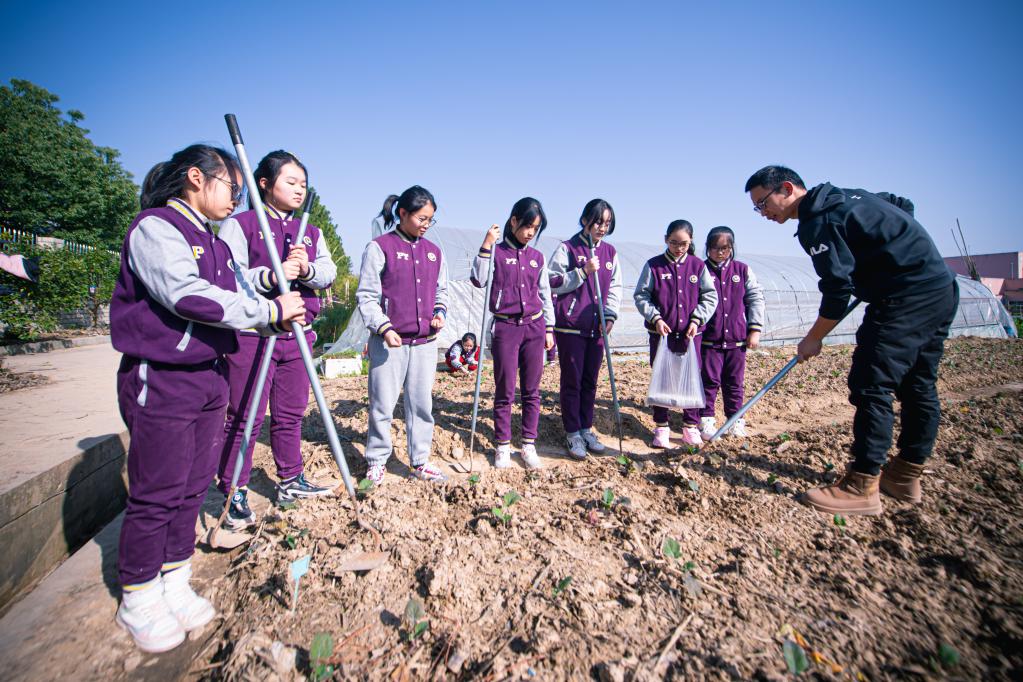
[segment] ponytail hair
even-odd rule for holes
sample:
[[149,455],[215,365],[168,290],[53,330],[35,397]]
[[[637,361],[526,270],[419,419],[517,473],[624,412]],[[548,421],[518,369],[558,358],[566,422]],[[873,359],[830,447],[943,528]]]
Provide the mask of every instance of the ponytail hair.
[[410,214],[414,214],[429,203],[436,211],[437,205],[433,195],[426,189],[418,185],[414,185],[403,192],[397,200],[396,208],[393,215],[398,216],[398,211],[403,209]]
[[583,230],[602,220],[605,210],[609,212],[610,216],[610,221],[607,232],[608,236],[614,232],[615,224],[615,215],[612,207],[607,201],[597,198],[589,201],[585,206],[578,222]]
[[143,210],[165,206],[170,198],[183,198],[187,172],[190,167],[198,168],[206,177],[213,177],[225,170],[233,178],[241,173],[236,157],[222,149],[203,144],[193,144],[175,153],[169,161],[158,163],[147,173],[142,185],[140,203]]
[[396,218],[395,214],[396,214],[395,204],[399,199],[398,195],[390,194],[384,201],[381,211],[377,216],[383,218],[385,230],[389,230],[394,223]]
[[735,238],[733,230],[729,227],[725,226],[719,226],[711,229],[708,233],[705,246],[705,255],[709,258],[710,249],[718,241],[720,237],[725,236],[728,240],[731,247],[731,258],[735,259]]
[[[298,165],[306,175],[306,181],[308,187],[308,171],[304,164],[292,153],[282,150],[278,150],[269,153],[260,161],[254,172],[254,176],[258,187],[261,179],[267,179],[267,185],[265,189],[260,186],[260,196],[266,204],[266,198],[270,195],[284,165],[291,163]],[[254,210],[255,204],[251,196],[249,200],[249,208]]]
[[514,236],[511,223],[512,217],[516,218],[520,227],[524,226],[530,226],[535,222],[537,218],[540,218],[540,224],[533,239],[537,239],[547,226],[547,219],[541,204],[537,199],[530,197],[524,197],[516,202],[513,206],[509,217],[504,226],[504,239],[508,240],[509,235]]
[[690,236],[690,243],[687,252],[690,255],[695,255],[695,245],[693,242],[693,225],[687,220],[680,219],[670,222],[666,230],[665,237],[666,242],[676,231],[683,231]]

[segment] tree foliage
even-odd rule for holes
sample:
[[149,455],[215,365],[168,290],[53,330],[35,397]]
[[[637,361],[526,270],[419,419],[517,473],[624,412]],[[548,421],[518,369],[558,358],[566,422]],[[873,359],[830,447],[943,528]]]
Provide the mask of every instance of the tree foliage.
[[311,212],[309,223],[319,227],[325,238],[340,277],[351,273],[351,260],[345,251],[340,237],[338,233],[338,226],[334,223],[330,212],[320,200],[320,195],[316,194]]
[[0,225],[44,235],[56,236],[108,249],[118,249],[127,229],[138,208],[138,190],[129,173],[120,165],[118,150],[95,145],[87,136],[88,130],[78,125],[85,118],[81,112],[71,110],[65,113],[57,107],[58,96],[25,80],[12,79],[9,85],[0,88]]

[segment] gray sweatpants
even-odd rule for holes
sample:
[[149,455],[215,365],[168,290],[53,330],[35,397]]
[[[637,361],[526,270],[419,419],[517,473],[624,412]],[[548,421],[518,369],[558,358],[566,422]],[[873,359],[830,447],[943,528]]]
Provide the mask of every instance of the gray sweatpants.
[[414,346],[404,345],[398,348],[389,348],[380,336],[373,334],[369,340],[369,425],[365,457],[369,466],[385,464],[392,452],[391,424],[400,391],[404,388],[404,409],[408,450],[412,467],[417,467],[427,463],[431,451],[434,423],[432,412],[432,394],[437,362],[436,341]]

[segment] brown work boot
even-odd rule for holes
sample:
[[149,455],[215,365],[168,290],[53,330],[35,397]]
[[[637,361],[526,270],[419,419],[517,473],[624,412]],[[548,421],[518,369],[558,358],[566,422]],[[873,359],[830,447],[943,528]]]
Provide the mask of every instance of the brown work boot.
[[800,502],[816,510],[833,514],[856,515],[877,515],[881,513],[879,486],[880,475],[872,476],[854,471],[850,467],[839,481],[831,486],[809,490],[800,498]]
[[883,467],[880,480],[880,489],[888,495],[898,500],[918,504],[922,502],[922,489],[920,481],[924,465],[911,463],[897,457],[892,459]]

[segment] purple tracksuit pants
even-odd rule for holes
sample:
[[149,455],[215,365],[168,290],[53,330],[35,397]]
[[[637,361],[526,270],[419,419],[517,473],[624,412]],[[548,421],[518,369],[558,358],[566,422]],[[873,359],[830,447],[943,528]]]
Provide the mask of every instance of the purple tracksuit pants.
[[[239,487],[247,485],[250,479],[253,452],[263,424],[268,402],[271,414],[270,441],[279,479],[284,480],[298,475],[304,470],[301,449],[301,425],[309,399],[310,385],[298,344],[292,334],[278,336],[273,351],[273,356],[257,409],[255,422],[238,483]],[[246,418],[252,400],[261,360],[269,339],[249,334],[239,334],[239,351],[226,357],[226,374],[230,388],[222,449],[219,454],[218,487],[225,495],[229,492],[236,459],[243,439]],[[316,336],[311,331],[306,334],[311,348]]]
[[196,519],[207,489],[213,478],[223,425],[228,389],[223,373],[223,362],[212,361],[198,365],[176,366],[123,356],[117,375],[118,407],[131,435],[128,458],[129,497],[121,531],[118,562],[119,580],[122,585],[137,585],[150,581],[158,575],[163,564],[187,560],[194,552]]
[[574,334],[556,332],[555,336],[557,345],[561,379],[560,390],[560,400],[563,422],[566,433],[573,433],[592,427],[598,374],[604,357],[603,337],[589,338]]
[[746,359],[746,348],[717,349],[706,345],[701,350],[702,356],[701,365],[706,404],[699,412],[700,417],[713,417],[715,412],[715,401],[720,388],[722,396],[725,416],[729,417],[739,411],[744,401],[744,378]]
[[[660,427],[669,426],[669,412],[668,408],[653,405],[652,409],[655,426]],[[683,427],[698,426],[700,422],[700,408],[683,409]],[[660,342],[660,334],[649,334],[650,358],[650,364],[653,365]],[[689,344],[690,352],[695,351],[697,355],[697,362],[700,363],[700,338],[698,334]]]
[[494,430],[497,444],[506,444],[511,442],[511,414],[517,375],[520,383],[522,414],[522,443],[534,443],[537,436],[540,408],[540,398],[539,387],[544,365],[545,320],[541,317],[534,320],[525,320],[520,325],[519,320],[495,320],[491,351],[494,361],[495,385],[494,410]]

